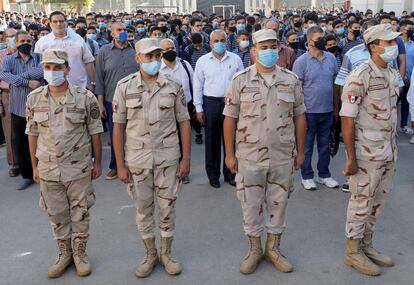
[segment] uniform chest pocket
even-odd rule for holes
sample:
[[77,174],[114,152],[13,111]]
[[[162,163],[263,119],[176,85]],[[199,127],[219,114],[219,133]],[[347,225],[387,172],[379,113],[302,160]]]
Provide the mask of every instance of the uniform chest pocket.
[[167,93],[169,94],[160,94],[159,99],[159,115],[160,120],[169,120],[174,119],[174,115],[173,115],[176,97],[177,96],[171,93]]
[[241,93],[240,96],[240,109],[242,118],[247,119],[253,119],[260,116],[261,105],[261,101],[262,97],[260,93],[256,92],[252,92],[250,93]]
[[391,114],[390,97],[390,90],[388,89],[383,89],[385,90],[368,91],[368,95],[366,99],[366,107],[367,113],[369,113],[374,119],[379,120],[387,120],[389,119]]
[[33,116],[33,121],[37,124],[39,133],[40,132],[45,132],[48,127],[49,129],[49,113],[47,112],[35,112]]
[[126,97],[126,102],[125,102],[127,110],[127,119],[130,120],[142,120],[143,118],[143,102],[142,95],[140,94],[127,94]]
[[84,127],[86,124],[86,114],[85,109],[71,108],[67,108],[65,112],[65,128],[68,133],[79,133],[84,131]]

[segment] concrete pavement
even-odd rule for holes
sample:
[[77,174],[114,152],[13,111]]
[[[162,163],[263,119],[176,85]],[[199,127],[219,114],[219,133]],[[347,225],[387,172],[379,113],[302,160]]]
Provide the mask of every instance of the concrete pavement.
[[[384,269],[381,277],[366,277],[343,265],[344,225],[348,194],[322,187],[316,192],[305,191],[300,185],[299,173],[296,173],[295,190],[290,199],[287,212],[288,228],[283,236],[281,248],[295,266],[294,273],[286,274],[275,271],[270,264],[263,262],[254,274],[247,276],[239,274],[239,265],[247,250],[247,243],[243,234],[241,209],[232,188],[225,183],[219,191],[210,187],[204,171],[204,146],[193,145],[191,184],[185,185],[177,204],[177,225],[173,250],[174,256],[184,265],[181,276],[169,277],[160,265],[148,279],[137,279],[134,274],[135,269],[144,252],[135,223],[135,212],[124,185],[117,181],[105,181],[104,177],[109,160],[109,146],[104,148],[103,176],[95,183],[97,202],[92,210],[91,233],[88,251],[94,270],[91,276],[84,278],[77,277],[73,266],[58,280],[48,280],[47,269],[56,256],[56,248],[46,214],[38,207],[39,189],[37,184],[24,191],[15,191],[20,178],[9,178],[7,174],[7,164],[4,147],[0,152],[0,284],[57,284],[61,285],[86,284],[180,284],[232,285],[247,284],[288,284],[331,285],[388,284],[409,285],[414,284],[414,195],[413,176],[414,146],[409,144],[409,137],[402,134],[399,140],[400,151],[394,190],[378,223],[374,240],[377,247],[394,258],[397,264],[394,268]],[[334,177],[341,182],[345,180],[341,173],[345,157],[342,145],[339,154],[332,160],[331,169]],[[108,142],[105,135],[102,142]]]

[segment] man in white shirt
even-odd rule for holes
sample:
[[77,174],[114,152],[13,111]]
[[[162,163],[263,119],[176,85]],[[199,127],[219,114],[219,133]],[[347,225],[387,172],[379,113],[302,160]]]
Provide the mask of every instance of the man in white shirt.
[[95,77],[94,58],[84,40],[77,34],[70,29],[67,29],[65,16],[61,11],[56,11],[51,13],[49,19],[52,32],[38,40],[35,47],[35,53],[42,54],[45,49],[63,49],[68,53],[69,59],[69,64],[71,67],[68,79],[71,84],[85,88],[87,87],[88,78],[91,85],[87,88],[93,91],[96,84]]
[[[196,65],[193,84],[194,96],[194,104],[196,108],[197,118],[200,123],[205,126],[205,165],[208,178],[212,187],[219,188],[220,168],[221,162],[223,122],[224,97],[225,97],[227,88],[232,80],[234,74],[244,69],[243,64],[239,56],[233,53],[226,51],[226,34],[220,30],[216,30],[211,33],[210,38],[211,52],[203,56],[198,60]],[[234,176],[226,166],[223,159],[223,169],[224,181],[235,187]]]
[[[163,39],[160,44],[160,45],[163,50],[162,55],[163,55],[161,64],[160,73],[166,75],[168,75],[175,79],[181,83],[188,107],[189,114],[192,122],[194,110],[192,99],[192,82],[194,73],[190,64],[182,59],[177,57],[177,53],[175,43],[170,39]],[[184,176],[182,180],[184,184],[188,184],[190,180],[188,176]],[[180,142],[180,149],[181,147],[181,140]]]

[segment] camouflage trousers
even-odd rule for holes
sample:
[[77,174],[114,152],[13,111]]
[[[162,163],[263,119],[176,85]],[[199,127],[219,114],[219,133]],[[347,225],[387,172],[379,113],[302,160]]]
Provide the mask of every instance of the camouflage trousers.
[[54,239],[60,240],[77,239],[88,240],[89,236],[89,225],[90,217],[89,210],[95,203],[95,195],[90,174],[89,176],[68,182],[59,182],[40,180],[40,207],[47,211],[48,217],[53,230]]
[[349,178],[349,186],[351,194],[349,201],[347,212],[346,231],[346,237],[349,239],[362,239],[365,232],[373,232],[377,218],[382,211],[393,184],[395,168],[395,162],[385,162],[387,161],[371,162],[358,160],[358,172]]
[[237,190],[237,198],[240,200],[243,213],[244,223],[244,230],[246,235],[256,237],[261,236],[264,229],[265,213],[267,217],[266,228],[268,233],[277,234],[282,233],[286,226],[285,219],[285,214],[287,203],[290,193],[293,189],[293,161],[281,166],[277,166],[267,167],[255,165],[250,162],[238,160],[238,172],[236,176]]
[[176,175],[178,167],[178,163],[173,165],[162,168],[146,169],[130,169],[133,179],[133,186],[128,187],[128,194],[134,202],[136,210],[136,221],[140,235],[145,239],[154,236],[155,222],[154,214],[155,206],[154,196],[156,196],[159,208],[159,227],[161,231],[161,235],[165,237],[171,236],[175,227],[175,205],[178,194],[182,186],[181,180]]

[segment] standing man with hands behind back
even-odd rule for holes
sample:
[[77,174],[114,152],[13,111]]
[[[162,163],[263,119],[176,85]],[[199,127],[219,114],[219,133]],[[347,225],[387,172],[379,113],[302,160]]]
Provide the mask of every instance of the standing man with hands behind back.
[[[281,235],[285,228],[285,213],[288,199],[293,186],[293,171],[299,169],[304,161],[304,148],[306,128],[305,106],[300,82],[295,74],[284,68],[277,66],[278,56],[278,41],[276,32],[270,29],[258,30],[253,35],[253,53],[256,59],[256,64],[235,75],[227,92],[226,99],[224,127],[224,135],[226,151],[226,164],[232,173],[236,173],[237,191],[237,196],[241,203],[244,221],[244,230],[249,242],[249,251],[240,267],[240,273],[249,274],[255,271],[263,256],[261,241],[261,236],[265,226],[267,231],[267,239],[265,251],[265,259],[274,265],[276,269],[282,272],[289,272],[293,271],[293,266],[279,250]],[[264,223],[266,209],[268,216],[266,227]],[[234,154],[234,146],[236,146],[236,158]]]
[[364,39],[371,56],[368,62],[364,63],[351,72],[345,83],[342,95],[342,107],[340,114],[342,121],[342,132],[348,158],[346,162],[343,174],[349,177],[349,189],[351,193],[347,210],[345,264],[354,268],[365,275],[379,275],[381,271],[378,265],[388,267],[395,265],[392,259],[373,248],[372,239],[377,217],[382,211],[392,187],[397,156],[397,145],[396,141],[397,127],[397,100],[399,93],[399,85],[396,71],[387,65],[398,57],[398,48],[396,39],[401,33],[393,32],[390,24],[380,24],[367,29],[364,33]]

